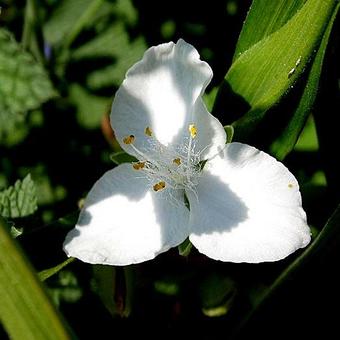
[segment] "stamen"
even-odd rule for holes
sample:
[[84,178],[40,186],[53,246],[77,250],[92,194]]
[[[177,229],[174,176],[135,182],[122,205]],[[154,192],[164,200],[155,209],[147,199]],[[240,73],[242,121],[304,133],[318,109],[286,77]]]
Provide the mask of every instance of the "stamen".
[[133,143],[135,139],[135,136],[134,135],[130,135],[124,138],[123,139],[124,144],[127,144],[128,145]]
[[138,163],[133,163],[133,165],[132,165],[135,170],[139,170],[144,168],[145,166],[145,162],[136,162]]
[[173,163],[177,165],[177,166],[181,165],[181,159],[179,158],[175,158],[174,160],[173,158]]
[[156,192],[164,189],[166,185],[164,181],[159,181],[161,182],[157,183],[153,186],[153,190],[156,191]]
[[150,137],[152,136],[152,131],[150,127],[146,127],[145,130],[145,135],[146,135]]
[[191,137],[192,138],[194,139],[197,135],[197,129],[195,125],[193,124],[189,124],[188,130],[189,130]]

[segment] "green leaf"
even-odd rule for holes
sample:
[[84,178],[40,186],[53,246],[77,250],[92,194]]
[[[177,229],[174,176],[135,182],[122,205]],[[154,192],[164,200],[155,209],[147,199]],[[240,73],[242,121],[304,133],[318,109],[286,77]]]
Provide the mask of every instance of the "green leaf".
[[[92,7],[95,6],[94,9],[98,12],[98,6],[103,4],[103,0],[64,0],[58,2],[58,5],[47,22],[44,27],[44,35],[46,39],[50,44],[55,45],[62,42],[70,41],[70,35],[74,39],[79,30],[85,26],[94,24],[94,19],[98,19],[98,13],[92,13]],[[90,8],[92,16],[91,20],[84,21]],[[85,25],[80,28],[79,24]],[[92,17],[96,14],[96,18]]]
[[138,161],[135,157],[128,154],[124,151],[119,151],[114,153],[113,152],[110,156],[110,159],[117,165],[124,163],[130,163]]
[[116,61],[112,65],[96,70],[90,74],[87,78],[87,83],[90,88],[95,90],[99,89],[103,87],[112,87],[112,84],[118,86],[120,85],[124,78],[125,74],[130,67],[142,57],[144,52],[146,48],[146,44],[144,38],[140,37],[131,42],[129,40],[127,33],[124,34],[126,35],[121,37],[122,41],[118,50],[117,48],[115,57]]
[[[335,10],[326,30],[308,76],[308,78],[302,95],[298,105],[293,115],[288,124],[282,133],[273,144],[271,149],[272,153],[277,159],[282,160],[294,147],[305,124],[307,119],[310,114],[317,95],[322,68],[327,46],[334,22],[340,5],[338,5]],[[315,130],[310,132],[316,135]]]
[[77,110],[77,120],[80,125],[85,128],[90,129],[98,128],[105,113],[110,108],[110,102],[109,98],[97,96],[93,95],[87,91],[81,86],[77,84],[73,84],[69,86],[70,94],[70,101],[76,106]]
[[41,281],[44,281],[57,273],[70,263],[74,261],[76,259],[71,257],[71,258],[66,259],[65,261],[53,267],[39,272],[38,275]]
[[185,257],[188,256],[190,254],[192,247],[193,246],[188,237],[187,239],[182,242],[178,247],[179,256],[180,255]]
[[72,338],[65,323],[49,299],[40,281],[36,275],[33,268],[15,240],[12,237],[4,220],[0,216],[0,297],[1,301],[0,306],[0,319],[3,324],[6,331],[11,339],[25,339],[64,340]]
[[[221,104],[226,93],[231,91],[242,100],[244,107],[248,107],[248,112],[240,119],[234,123],[235,133],[238,139],[245,138],[252,133],[256,126],[266,114],[267,110],[277,103],[291,88],[297,79],[303,72],[318,46],[336,5],[336,0],[307,0],[300,10],[295,13],[282,27],[259,41],[241,54],[232,65],[227,74],[219,92],[215,107]],[[258,20],[263,17],[263,13],[257,13]],[[276,18],[281,25],[281,19]],[[245,46],[250,45],[246,42]],[[244,48],[240,47],[240,51]]]
[[40,64],[38,64],[28,52],[23,51],[19,45],[8,31],[4,29],[0,29],[0,137],[5,132],[10,132],[14,128],[16,124],[24,119],[24,115],[26,111],[39,107],[42,103],[51,98],[55,95],[52,85],[46,73]]
[[238,40],[234,56],[234,60],[236,59],[244,52],[259,41],[273,33],[283,26],[297,11],[307,0],[274,0],[276,1],[268,0],[254,0],[249,11]]
[[199,292],[202,308],[202,312],[207,316],[211,317],[215,317],[220,316],[226,314],[229,310],[234,300],[236,292],[236,286],[234,281],[228,277],[222,276],[216,273],[211,273],[200,283]]
[[37,202],[36,191],[34,183],[31,178],[30,173],[22,180],[17,180],[15,184],[7,189],[0,192],[0,214],[4,217],[8,217],[12,218],[23,217],[33,214],[37,208]]
[[225,142],[230,143],[231,143],[233,139],[234,133],[234,129],[232,125],[227,125],[223,127],[225,128],[224,129],[226,133],[227,137],[227,141]]

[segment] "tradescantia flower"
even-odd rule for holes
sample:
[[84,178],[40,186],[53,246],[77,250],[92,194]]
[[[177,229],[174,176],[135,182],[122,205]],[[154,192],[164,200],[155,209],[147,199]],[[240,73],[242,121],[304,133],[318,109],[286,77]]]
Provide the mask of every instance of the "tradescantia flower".
[[131,164],[122,164],[104,174],[95,184],[88,195],[75,228],[68,233],[64,245],[67,255],[76,257],[86,262],[98,264],[125,265],[149,260],[184,241],[188,236],[193,245],[202,253],[216,260],[255,263],[282,259],[310,242],[310,231],[306,223],[306,215],[301,205],[301,197],[297,181],[285,166],[267,154],[245,144],[237,143],[226,144],[226,136],[223,125],[207,111],[201,97],[212,76],[212,71],[207,63],[200,60],[198,52],[183,40],[179,40],[176,44],[172,42],[152,47],[145,52],[144,57],[129,70],[114,99],[110,118],[112,127],[121,147],[139,160]]

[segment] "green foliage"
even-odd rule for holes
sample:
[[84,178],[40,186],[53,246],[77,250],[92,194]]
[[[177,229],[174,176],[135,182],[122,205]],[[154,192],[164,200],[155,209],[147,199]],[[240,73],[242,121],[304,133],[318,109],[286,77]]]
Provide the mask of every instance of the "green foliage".
[[327,46],[330,34],[340,5],[338,5],[334,11],[323,37],[321,43],[311,67],[303,93],[299,101],[298,105],[293,114],[292,117],[284,130],[274,143],[272,147],[272,151],[273,155],[280,160],[284,158],[293,148],[298,139],[300,134],[307,119],[310,114],[317,95],[322,68]]
[[[271,304],[270,315],[263,318],[267,324],[259,323],[260,331],[241,338],[261,337],[274,318],[296,319],[294,312],[305,293],[308,305],[298,317],[303,319],[311,305],[315,320],[328,311],[315,302],[318,296],[328,304],[339,290],[328,288],[336,278],[333,274],[339,247],[339,208],[325,224],[334,207],[339,203],[338,146],[335,118],[339,110],[338,33],[336,29],[339,0],[254,0],[248,10],[249,1],[226,0],[192,8],[187,12],[180,1],[181,11],[172,11],[177,3],[118,0],[73,0],[19,1],[11,0],[2,5],[1,22],[8,30],[0,27],[0,188],[0,213],[7,219],[35,215],[5,228],[0,216],[0,318],[11,339],[65,339],[70,337],[43,289],[44,284],[53,303],[66,311],[73,310],[67,316],[80,338],[91,336],[94,328],[98,339],[122,333],[128,338],[135,327],[140,337],[144,336],[140,321],[153,320],[153,331],[168,329],[170,336],[219,338],[223,333],[227,339],[236,327],[247,329],[249,320],[261,312],[261,305]],[[128,68],[141,58],[147,47],[181,37],[195,46],[214,71],[214,77],[203,98],[209,111],[222,120],[229,144],[233,139],[255,145],[284,161],[299,181],[303,204],[313,235],[312,245],[279,262],[254,265],[223,263],[211,260],[197,252],[188,239],[176,248],[145,263],[123,267],[87,265],[78,260],[65,270],[74,258],[66,259],[61,246],[67,232],[76,224],[82,200],[95,180],[112,166],[137,160],[120,149],[109,123],[108,114],[115,90],[121,83]],[[37,276],[17,244],[22,244],[38,270]],[[8,188],[11,178],[22,178],[30,172],[35,182],[28,176]],[[281,306],[274,297],[283,295],[289,307]],[[329,268],[331,280],[319,273],[321,268]],[[189,335],[182,333],[183,319],[190,331]],[[237,36],[243,21],[243,26],[237,42]],[[284,291],[291,282],[292,290]],[[142,215],[139,224],[144,224]]]
[[[222,101],[226,91],[231,91],[241,99],[248,108],[248,112],[240,119],[234,123],[235,133],[238,138],[245,138],[251,134],[270,108],[278,102],[293,86],[297,79],[304,71],[312,57],[322,38],[324,32],[333,13],[336,4],[334,0],[321,1],[317,0],[308,0],[301,9],[292,16],[292,8],[296,10],[296,6],[287,7],[287,15],[284,21],[291,17],[285,24],[269,35],[272,30],[283,24],[282,20],[276,16],[269,16],[273,22],[270,26],[269,32],[263,29],[255,32],[251,45],[248,32],[241,35],[246,41],[244,45],[240,43],[238,56],[226,75],[224,83],[221,88],[217,101]],[[256,15],[258,22],[263,16],[262,6],[254,6],[254,14],[247,17],[252,21]],[[282,8],[282,1],[274,3],[278,7]],[[259,41],[259,34],[263,38]],[[249,46],[247,50],[242,50]]]
[[69,339],[72,337],[64,325],[59,314],[49,300],[34,271],[31,265],[11,235],[3,219],[0,216],[0,294],[1,298],[0,311],[0,318],[5,328],[11,336],[12,339]]
[[34,213],[37,208],[37,199],[35,185],[29,173],[23,180],[17,180],[13,187],[11,186],[5,190],[0,191],[0,215],[11,218],[24,217]]
[[0,122],[0,140],[4,133],[12,132],[17,123],[22,121],[27,110],[36,108],[49,99],[55,96],[55,92],[47,74],[40,64],[38,64],[28,52],[24,52],[18,43],[14,39],[12,35],[6,30],[2,28],[0,30]]

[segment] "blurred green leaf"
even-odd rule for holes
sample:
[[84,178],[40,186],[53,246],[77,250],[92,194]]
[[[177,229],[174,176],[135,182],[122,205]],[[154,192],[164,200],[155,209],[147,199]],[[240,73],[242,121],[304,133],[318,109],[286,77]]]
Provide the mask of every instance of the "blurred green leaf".
[[117,47],[115,56],[116,61],[112,65],[96,70],[90,74],[87,78],[87,83],[90,88],[95,90],[99,89],[103,87],[112,87],[112,85],[119,86],[123,80],[126,72],[130,67],[142,57],[146,49],[146,44],[144,38],[140,37],[130,42],[129,36],[125,32],[120,38],[121,40],[119,50]]
[[214,273],[212,273],[205,278],[200,284],[199,291],[200,301],[201,299],[202,310],[204,314],[210,317],[214,317],[223,315],[227,313],[234,299],[236,292],[236,287],[234,281],[228,277],[224,276]]
[[40,64],[38,64],[28,52],[23,51],[19,44],[15,41],[12,35],[6,30],[1,28],[0,31],[0,140],[3,133],[12,131],[17,123],[23,121],[26,111],[32,109],[36,108],[55,95],[52,85],[46,73]]
[[[90,0],[64,0],[58,2],[56,9],[52,12],[51,16],[44,26],[44,34],[45,38],[50,44],[55,45],[63,41],[65,41],[66,37],[74,32],[76,25],[79,25],[79,20],[83,20],[84,13],[88,11],[89,7],[93,6],[93,3],[98,3],[102,4],[104,2],[102,0],[98,1]],[[94,21],[92,17],[92,20],[88,20],[86,24],[88,25],[92,25]]]
[[[312,116],[310,116],[310,117],[307,121],[305,126],[294,148],[294,150],[298,151],[309,152],[317,151],[319,148],[318,139],[314,120]],[[273,151],[275,154],[276,155],[275,151]]]
[[[328,25],[313,63],[302,95],[298,105],[293,115],[288,124],[280,136],[276,140],[272,146],[272,153],[277,159],[282,160],[293,148],[298,139],[301,132],[311,111],[317,95],[324,58],[331,31],[340,5],[338,4]],[[297,146],[299,148],[303,142],[308,144],[307,137],[312,142],[313,135],[308,136],[304,135],[303,140],[300,140]],[[314,142],[316,138],[316,131],[309,129],[308,134],[314,134]],[[318,145],[314,145],[314,149],[318,149]]]
[[72,337],[66,327],[59,314],[48,298],[39,279],[35,274],[31,265],[19,247],[17,243],[12,237],[4,220],[0,216],[0,297],[1,301],[0,308],[0,318],[11,339],[71,339]]
[[5,190],[0,191],[0,215],[11,218],[24,217],[34,213],[37,208],[37,204],[36,189],[33,181],[29,173],[23,180],[17,180],[13,187],[11,186]]
[[130,163],[138,161],[135,157],[128,154],[124,151],[119,151],[114,153],[113,152],[110,156],[110,159],[117,165],[124,163]]
[[[257,124],[261,121],[268,109],[278,102],[285,93],[291,89],[297,79],[303,72],[319,43],[335,8],[337,2],[333,0],[308,0],[282,27],[259,41],[241,54],[234,62],[229,70],[221,87],[217,98],[215,107],[220,106],[226,93],[232,91],[248,108],[248,112],[240,119],[234,123],[237,139],[244,138],[253,132]],[[252,15],[257,17],[259,23],[263,18],[263,13],[255,6],[257,13]],[[281,18],[271,17],[273,22],[278,21],[282,24]],[[292,8],[298,9],[294,6],[289,8],[290,13]],[[274,22],[273,27],[277,27]],[[249,45],[248,41],[245,46]]]
[[93,95],[87,91],[81,86],[77,84],[73,84],[69,86],[70,95],[69,93],[71,103],[75,105],[77,109],[77,120],[80,126],[85,128],[90,129],[98,128],[105,113],[109,109],[110,103],[109,98],[97,96]]
[[156,280],[154,283],[154,287],[157,292],[166,295],[171,296],[175,296],[179,294],[180,288],[179,283],[174,280],[168,279],[164,279],[162,280]]

